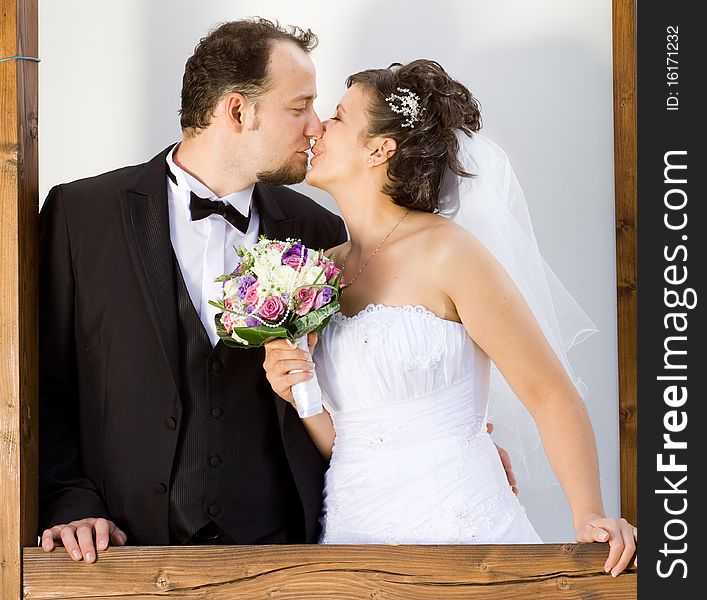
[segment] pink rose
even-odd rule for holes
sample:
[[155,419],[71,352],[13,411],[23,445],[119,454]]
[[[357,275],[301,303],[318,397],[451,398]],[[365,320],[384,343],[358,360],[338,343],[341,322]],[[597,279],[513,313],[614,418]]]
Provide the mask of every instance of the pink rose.
[[301,303],[296,311],[298,315],[303,316],[310,312],[315,302],[318,292],[317,288],[302,288],[297,292],[296,297]]
[[282,242],[273,242],[267,245],[271,249],[278,250],[276,251],[281,252],[284,250],[285,246]]
[[261,318],[272,321],[276,320],[285,312],[285,305],[279,297],[275,296],[269,296],[264,302],[259,311],[258,314]]
[[328,282],[332,282],[338,275],[341,271],[335,265],[332,260],[327,267],[325,273],[325,277]]
[[258,295],[257,293],[258,283],[257,281],[251,285],[248,289],[244,298],[244,301],[251,306],[255,306],[258,302]]
[[233,321],[233,314],[226,312],[222,313],[220,320],[222,324],[225,328],[228,333],[232,331],[234,326]]

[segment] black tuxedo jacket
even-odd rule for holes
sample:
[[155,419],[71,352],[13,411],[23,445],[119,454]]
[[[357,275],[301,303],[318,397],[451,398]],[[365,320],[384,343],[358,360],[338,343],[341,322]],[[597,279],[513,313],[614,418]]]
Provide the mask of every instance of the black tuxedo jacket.
[[[84,517],[108,517],[126,530],[132,543],[169,544],[168,496],[159,482],[169,482],[179,433],[175,425],[181,414],[177,348],[177,310],[168,214],[165,158],[169,148],[148,162],[52,188],[40,213],[39,382],[39,530]],[[292,189],[256,184],[254,194],[263,234],[271,238],[299,237],[310,247],[329,248],[347,239],[343,220]],[[304,511],[306,542],[316,542],[325,464],[291,406],[272,393],[262,401],[275,402],[283,444]],[[249,371],[248,376],[265,378],[264,372]]]

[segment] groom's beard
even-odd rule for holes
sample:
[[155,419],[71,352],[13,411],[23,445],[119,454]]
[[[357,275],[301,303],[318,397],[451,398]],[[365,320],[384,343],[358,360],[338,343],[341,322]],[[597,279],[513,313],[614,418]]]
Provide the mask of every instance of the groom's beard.
[[274,170],[262,172],[257,174],[257,179],[259,182],[275,186],[284,185],[289,185],[299,183],[303,181],[307,172],[307,165],[306,160],[302,167],[294,161],[286,163]]

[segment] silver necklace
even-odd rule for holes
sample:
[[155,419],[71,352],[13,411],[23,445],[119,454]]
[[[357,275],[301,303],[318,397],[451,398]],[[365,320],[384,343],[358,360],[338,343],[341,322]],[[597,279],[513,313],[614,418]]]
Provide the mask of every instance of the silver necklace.
[[390,231],[380,243],[356,274],[346,283],[343,282],[343,275],[348,257],[351,251],[352,245],[350,241],[349,248],[343,260],[341,270],[342,278],[340,286],[342,291],[345,288],[349,287],[367,266],[380,249],[385,242],[412,210],[408,209],[401,217]]

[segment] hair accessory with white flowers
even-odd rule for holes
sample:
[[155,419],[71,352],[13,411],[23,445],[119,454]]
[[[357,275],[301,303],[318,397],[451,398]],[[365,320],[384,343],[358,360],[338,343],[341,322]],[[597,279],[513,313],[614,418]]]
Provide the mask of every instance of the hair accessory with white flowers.
[[402,127],[407,127],[414,128],[414,124],[420,121],[420,117],[425,109],[420,107],[420,98],[416,93],[407,88],[402,88],[398,87],[397,91],[404,95],[391,94],[386,99],[392,111],[397,114],[401,114],[408,118],[402,123]]

